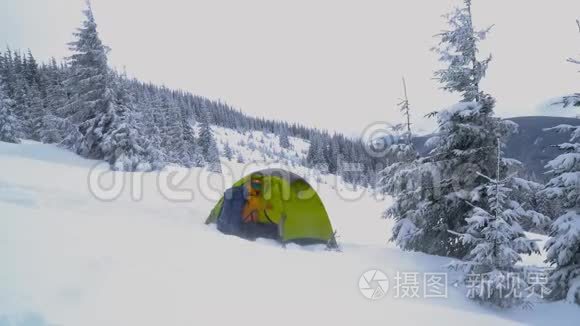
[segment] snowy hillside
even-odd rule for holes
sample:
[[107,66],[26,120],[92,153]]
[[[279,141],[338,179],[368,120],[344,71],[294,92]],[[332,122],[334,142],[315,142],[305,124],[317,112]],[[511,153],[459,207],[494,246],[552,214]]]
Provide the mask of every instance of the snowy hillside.
[[[450,285],[448,298],[397,298],[393,282],[397,272],[446,272],[443,267],[450,259],[401,251],[386,243],[391,227],[390,222],[378,219],[387,202],[365,192],[335,191],[331,180],[317,186],[339,237],[343,252],[330,252],[319,246],[300,247],[292,244],[285,248],[270,240],[247,241],[225,235],[202,223],[219,195],[203,185],[197,186],[202,179],[215,183],[218,175],[209,175],[202,169],[177,169],[149,174],[105,173],[102,181],[106,188],[111,176],[124,177],[126,182],[118,197],[105,201],[97,199],[86,184],[91,174],[107,172],[105,168],[54,146],[28,142],[18,145],[0,142],[0,326],[76,326],[237,324],[270,325],[342,325],[401,324],[438,325],[467,324],[472,325],[553,324],[553,316],[563,316],[558,323],[576,324],[580,314],[577,307],[560,303],[538,304],[531,310],[498,311],[485,308],[465,299],[463,290]],[[385,299],[374,301],[365,298],[359,290],[359,277],[370,269],[383,270],[392,282]],[[168,195],[159,185],[166,178],[176,177],[170,172],[187,175],[180,189],[193,189],[193,200],[179,192]],[[234,163],[228,178],[235,179],[244,167]],[[294,143],[298,149],[305,144]],[[143,189],[141,196],[135,189]]]
[[260,131],[254,131],[250,130],[241,132],[236,130],[215,126],[213,126],[214,136],[218,144],[220,154],[223,159],[226,145],[231,148],[233,156],[232,161],[237,161],[241,157],[243,162],[278,162],[293,165],[303,165],[310,145],[308,142],[300,138],[288,137],[291,146],[287,149],[280,146],[280,136],[272,133],[267,133]]

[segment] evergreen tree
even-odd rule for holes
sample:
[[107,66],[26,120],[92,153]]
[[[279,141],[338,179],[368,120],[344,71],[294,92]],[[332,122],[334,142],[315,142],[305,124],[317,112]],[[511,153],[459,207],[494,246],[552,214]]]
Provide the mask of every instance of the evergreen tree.
[[66,89],[64,85],[65,75],[64,67],[59,67],[55,59],[52,58],[46,70],[46,95],[44,99],[46,109],[42,124],[44,125],[40,133],[40,140],[44,143],[59,143],[64,140],[67,124],[58,114],[58,109],[64,106],[67,101],[67,96]]
[[[488,181],[480,175],[493,175],[497,156],[494,150],[517,127],[513,123],[504,121],[494,116],[493,110],[496,100],[480,91],[479,82],[485,74],[490,58],[480,61],[476,57],[478,52],[477,43],[482,40],[489,29],[476,33],[472,25],[471,0],[465,0],[465,8],[456,8],[447,18],[451,29],[438,35],[441,40],[437,51],[441,61],[449,64],[446,68],[435,72],[435,76],[443,85],[443,89],[462,94],[462,102],[433,115],[437,117],[439,128],[438,135],[428,140],[433,149],[426,158],[419,160],[417,168],[421,177],[420,181],[422,201],[418,205],[419,210],[411,245],[408,249],[417,250],[432,254],[462,258],[473,249],[473,245],[458,239],[448,231],[462,233],[467,228],[467,219],[471,214],[472,208],[469,204],[474,190],[484,197],[482,185]],[[502,165],[503,173],[507,168],[508,160]],[[482,209],[489,210],[488,206]]]
[[[550,276],[551,298],[557,300],[564,299],[571,303],[580,304],[580,174],[580,126],[561,125],[547,129],[547,131],[570,132],[570,142],[563,143],[558,146],[563,153],[549,162],[546,166],[552,176],[543,192],[549,200],[558,200],[561,212],[551,226],[550,231],[550,239],[546,242],[545,249],[547,253],[546,262],[555,267]],[[569,96],[565,96],[563,102],[564,106],[580,106],[580,93]],[[568,59],[571,63],[580,64],[580,60]],[[580,20],[576,21],[580,31]]]
[[41,93],[37,86],[32,86],[28,88],[26,103],[27,105],[27,112],[26,117],[27,125],[28,129],[26,133],[29,139],[40,141],[44,129],[45,131],[45,110],[43,101]]
[[13,100],[13,110],[20,124],[20,133],[22,138],[28,139],[32,139],[32,125],[29,106],[32,99],[29,96],[30,88],[24,78],[21,57],[16,51],[15,56],[15,71],[13,83],[14,87],[13,95],[11,97]]
[[237,159],[236,158],[237,163],[245,163],[244,157],[243,156],[241,152],[238,152]]
[[0,56],[1,62],[0,79],[4,82],[5,92],[8,97],[13,98],[14,94],[15,85],[14,84],[16,80],[14,69],[14,65],[12,51],[9,47],[7,49],[3,56]]
[[439,56],[439,60],[448,64],[447,68],[436,71],[434,75],[441,83],[444,90],[460,93],[465,101],[478,101],[482,98],[479,85],[481,80],[485,75],[488,65],[491,60],[491,55],[482,60],[477,59],[478,49],[478,43],[485,39],[491,27],[480,31],[474,30],[471,8],[471,0],[464,0],[465,7],[460,8],[456,8],[451,13],[444,16],[451,28],[437,35],[440,39],[439,46],[433,49]]
[[395,242],[397,246],[405,250],[413,250],[420,247],[413,243],[416,239],[422,218],[422,207],[421,176],[418,169],[419,165],[415,160],[408,162],[403,162],[393,163],[383,171],[383,177],[380,181],[382,185],[381,190],[388,195],[392,196],[394,200],[392,204],[384,213],[384,217],[392,218],[396,221],[392,231],[392,236],[390,240]]
[[17,118],[12,109],[13,102],[8,97],[5,90],[4,82],[0,79],[0,141],[5,142],[16,143],[20,143],[19,136],[19,122]]
[[108,48],[103,45],[99,37],[93,13],[89,1],[84,13],[86,17],[82,27],[74,34],[77,39],[69,45],[74,54],[70,58],[70,64],[71,74],[65,83],[71,95],[66,104],[60,108],[59,112],[75,130],[70,130],[65,140],[64,145],[85,157],[95,159],[103,159],[105,155],[102,145],[103,135],[110,131],[111,124],[110,115],[115,112],[112,85],[112,77],[107,64],[107,56]]
[[329,173],[334,174],[338,174],[338,159],[340,152],[339,138],[335,135],[334,135],[330,141],[330,145],[328,147],[327,155],[326,159],[328,163],[328,169]]
[[406,127],[404,135],[406,145],[412,146],[412,137],[413,137],[411,129],[411,112],[410,105],[407,92],[407,86],[405,78],[402,79],[403,91],[404,97],[399,104],[399,108],[406,120],[405,127]]
[[315,136],[311,140],[309,149],[307,155],[306,159],[308,166],[324,171],[325,170],[326,162],[324,155],[324,146],[323,141],[320,137]]
[[219,153],[215,139],[212,132],[210,122],[211,122],[210,113],[206,111],[206,113],[201,121],[199,135],[199,145],[201,149],[201,152],[207,163],[210,171],[221,173],[221,166],[220,162]]
[[34,86],[40,87],[41,85],[41,80],[37,62],[36,61],[31,52],[29,48],[27,53],[27,57],[26,64],[24,68],[24,75],[29,85]]
[[410,109],[405,80],[403,78],[403,86],[404,98],[399,104],[399,108],[406,120],[406,131],[403,137],[399,138],[402,142],[393,144],[389,147],[387,155],[392,161],[382,172],[381,185],[382,183],[382,191],[394,198],[394,202],[385,212],[385,217],[393,218],[396,222],[393,228],[391,241],[393,241],[402,249],[409,250],[414,248],[413,242],[415,234],[418,230],[417,226],[421,218],[421,175],[420,166],[418,160],[418,154],[415,149],[412,140]]
[[185,145],[183,142],[184,136],[184,132],[181,112],[178,109],[174,104],[169,94],[163,94],[161,100],[161,109],[164,113],[164,126],[162,132],[163,139],[162,148],[165,152],[169,162],[181,165],[182,155]]
[[149,155],[149,161],[152,162],[154,169],[158,169],[164,166],[167,162],[167,158],[161,149],[162,140],[160,127],[165,124],[161,122],[157,122],[158,113],[156,109],[152,108],[152,103],[148,101],[147,103],[141,103],[144,112],[142,114],[144,135],[146,135],[147,142],[146,140],[145,150]]
[[280,134],[279,139],[279,144],[281,148],[290,149],[291,147],[290,141],[287,133],[285,129],[283,129]]
[[[524,296],[514,294],[524,292],[528,287],[516,264],[522,260],[520,254],[539,253],[539,249],[535,243],[527,238],[519,222],[519,203],[509,200],[509,194],[512,190],[507,187],[507,181],[511,178],[501,179],[502,164],[501,153],[501,143],[498,139],[496,176],[493,178],[480,174],[488,182],[472,192],[472,208],[467,219],[467,225],[465,233],[450,232],[458,235],[462,242],[471,246],[471,250],[463,262],[453,264],[455,268],[463,268],[467,273],[466,279],[473,292],[470,297],[479,301],[493,304],[504,308],[523,303]],[[480,194],[482,188],[484,196]]]
[[520,223],[524,230],[535,233],[546,234],[552,221],[549,216],[558,216],[559,205],[557,200],[549,200],[546,195],[542,192],[544,185],[518,177],[514,177],[508,179],[507,186],[510,190],[510,199],[519,204],[519,208],[514,210],[520,217]]
[[580,126],[561,125],[550,129],[560,132],[571,132],[570,141],[559,145],[559,149],[565,152],[548,163],[546,167],[552,175],[544,191],[549,199],[560,199],[564,213],[554,221],[551,227],[550,237],[545,246],[547,254],[546,261],[556,268],[549,277],[552,291],[551,296],[555,300],[564,299],[569,302],[580,304],[580,179]]
[[224,146],[224,156],[227,160],[231,161],[233,158],[233,152],[229,144],[229,143],[226,142]]
[[182,131],[182,139],[178,141],[179,151],[178,149],[181,164],[187,167],[200,166],[200,161],[199,152],[197,149],[197,145],[195,137],[195,133],[192,127],[190,122],[188,120],[187,115],[182,109],[181,120],[181,124],[180,128]]
[[[427,157],[420,160],[420,169],[426,176],[427,184],[424,189],[421,217],[422,221],[415,244],[419,246],[413,249],[433,254],[443,255],[461,258],[471,250],[469,243],[459,241],[446,230],[461,232],[466,226],[466,219],[470,215],[471,207],[468,203],[473,191],[483,192],[481,187],[487,180],[476,173],[493,176],[496,157],[494,150],[498,141],[503,144],[505,140],[516,128],[515,124],[493,116],[493,98],[487,97],[483,102],[470,102],[458,104],[449,109],[438,113],[439,134],[428,141],[435,146]],[[506,160],[502,165],[502,173],[506,171],[508,164],[512,161]]]
[[100,115],[100,120],[96,123],[97,128],[104,130],[99,146],[103,154],[103,159],[109,163],[114,170],[123,171],[149,171],[154,168],[153,164],[157,164],[159,162],[149,162],[150,156],[145,149],[149,149],[149,145],[142,133],[141,125],[138,123],[131,99],[124,84],[124,79],[119,79],[117,83],[114,103],[105,114]]

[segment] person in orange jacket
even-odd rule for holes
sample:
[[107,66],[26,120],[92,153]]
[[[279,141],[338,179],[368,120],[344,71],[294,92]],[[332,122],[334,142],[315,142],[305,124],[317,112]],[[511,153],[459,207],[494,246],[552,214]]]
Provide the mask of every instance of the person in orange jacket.
[[259,221],[260,213],[264,214],[266,209],[270,208],[263,198],[263,180],[257,177],[253,177],[247,186],[248,188],[248,198],[244,207],[242,214],[242,218],[244,223],[258,223]]

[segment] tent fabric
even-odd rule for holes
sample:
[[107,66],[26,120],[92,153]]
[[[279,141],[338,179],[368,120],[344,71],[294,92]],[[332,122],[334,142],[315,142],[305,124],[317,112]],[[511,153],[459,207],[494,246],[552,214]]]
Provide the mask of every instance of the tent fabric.
[[239,215],[242,211],[245,205],[246,191],[245,187],[232,187],[226,191],[225,195],[232,200],[225,201],[221,208],[222,214],[221,212],[222,217],[217,220],[217,229],[226,234],[234,234],[240,230],[242,223],[242,218],[232,218],[236,215]]
[[[265,208],[258,212],[258,223],[275,223],[280,231],[280,240],[284,242],[294,241],[319,242],[330,242],[333,238],[333,230],[328,215],[320,198],[314,189],[301,177],[288,171],[277,169],[269,169],[256,172],[241,179],[232,186],[237,187],[247,185],[257,176],[261,178],[263,189],[261,195],[263,202],[260,206]],[[216,223],[224,203],[223,196],[215,206],[206,220],[206,224]]]

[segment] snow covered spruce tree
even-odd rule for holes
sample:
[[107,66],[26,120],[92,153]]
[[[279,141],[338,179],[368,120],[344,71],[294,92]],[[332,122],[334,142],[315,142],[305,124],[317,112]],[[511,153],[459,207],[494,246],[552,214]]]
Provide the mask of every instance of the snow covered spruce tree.
[[231,161],[232,160],[234,155],[233,151],[230,146],[228,142],[226,142],[224,146],[224,156],[227,160]]
[[30,50],[29,49],[27,54],[23,59],[21,74],[24,80],[25,100],[26,111],[25,113],[26,121],[24,130],[27,138],[38,141],[40,140],[42,131],[44,130],[45,106],[43,98],[43,94],[45,87],[42,83],[38,65]]
[[506,185],[510,190],[510,199],[519,204],[519,208],[515,211],[522,217],[520,223],[524,230],[541,234],[547,234],[552,221],[550,216],[557,216],[560,210],[558,201],[548,199],[545,193],[542,192],[544,185],[518,177],[511,177]]
[[550,237],[545,246],[547,253],[546,261],[556,268],[550,275],[551,298],[557,300],[564,299],[569,302],[580,304],[580,126],[561,125],[550,129],[560,132],[571,132],[570,141],[557,146],[564,152],[546,165],[553,177],[548,182],[544,191],[550,199],[560,199],[564,213],[555,220],[551,227]]
[[184,109],[177,106],[169,94],[163,94],[160,99],[160,105],[159,107],[163,114],[159,121],[162,126],[161,131],[161,147],[164,152],[168,162],[184,166],[190,168],[196,166],[204,166],[203,154],[201,152],[201,148],[196,141],[195,133]]
[[67,93],[64,85],[65,77],[65,72],[63,67],[59,67],[55,59],[51,58],[49,65],[45,69],[46,96],[44,100],[46,108],[46,113],[43,120],[43,128],[40,133],[40,140],[44,143],[60,143],[64,138],[64,132],[66,129],[66,123],[58,114],[58,109],[64,106],[67,100]]
[[196,141],[195,132],[192,127],[192,126],[182,108],[180,118],[181,139],[176,140],[178,144],[178,149],[177,151],[179,156],[180,162],[183,166],[190,167],[199,167],[203,166],[203,158],[199,147]]
[[70,58],[70,76],[65,83],[71,95],[65,105],[59,109],[59,114],[64,117],[70,128],[63,142],[65,146],[82,156],[93,159],[103,159],[110,163],[113,169],[129,171],[142,170],[149,170],[152,166],[144,147],[144,136],[135,120],[134,111],[129,94],[125,87],[126,80],[117,76],[110,70],[107,64],[107,56],[108,48],[103,45],[98,35],[97,28],[91,7],[87,1],[87,8],[84,12],[86,19],[75,35],[78,39],[69,45],[74,54]]
[[20,143],[19,136],[20,138],[19,128],[20,126],[19,121],[16,116],[12,109],[13,101],[7,96],[3,80],[0,78],[0,141],[5,142],[16,143]]
[[206,107],[205,113],[201,122],[200,127],[198,143],[201,149],[201,152],[204,158],[207,163],[209,170],[214,172],[221,173],[221,166],[219,153],[215,139],[210,125],[211,121],[211,117]]
[[181,141],[183,138],[183,125],[181,122],[181,113],[177,107],[174,104],[170,97],[170,93],[163,93],[157,101],[158,109],[162,114],[162,118],[160,119],[161,127],[161,136],[162,140],[161,144],[161,148],[164,152],[169,163],[180,164]]
[[468,213],[466,230],[464,233],[450,232],[459,236],[462,242],[472,248],[463,261],[450,264],[454,268],[460,268],[466,272],[465,282],[469,287],[469,297],[475,300],[505,308],[524,303],[528,294],[524,292],[528,287],[521,268],[516,267],[516,263],[521,262],[521,254],[539,253],[539,248],[535,242],[526,238],[524,231],[519,222],[521,218],[521,206],[510,198],[511,189],[507,187],[511,177],[502,178],[501,142],[497,140],[497,165],[494,178],[479,173],[487,182],[477,187],[471,192],[472,198],[469,204],[472,208]]
[[[543,192],[550,199],[557,199],[561,204],[562,214],[552,223],[550,231],[550,237],[545,246],[547,253],[546,261],[555,267],[549,278],[551,291],[550,297],[555,300],[564,299],[571,303],[580,304],[580,126],[560,125],[549,129],[545,131],[570,132],[570,142],[560,144],[558,147],[563,153],[545,165],[552,177],[548,182]],[[580,93],[570,96],[564,97],[564,106],[580,106]],[[580,64],[580,60],[568,59],[572,63]],[[576,21],[580,30],[580,21]]]
[[30,125],[28,105],[29,100],[28,95],[29,88],[24,75],[24,67],[26,64],[25,58],[22,57],[21,53],[15,51],[13,54],[13,59],[11,63],[12,69],[12,78],[8,81],[7,85],[9,85],[11,90],[9,96],[13,101],[13,111],[17,118],[20,124],[20,134],[22,138],[29,139]]
[[407,95],[405,79],[403,79],[404,98],[399,104],[399,108],[406,120],[406,124],[397,126],[396,130],[404,129],[403,134],[396,138],[397,142],[389,146],[387,156],[389,161],[387,166],[381,173],[380,179],[381,189],[384,193],[394,198],[394,203],[384,212],[384,217],[393,218],[396,222],[393,228],[391,241],[393,241],[402,249],[409,250],[414,248],[413,242],[415,234],[418,230],[416,226],[421,218],[420,204],[422,200],[420,183],[421,181],[421,173],[419,167],[418,154],[414,147],[412,140],[411,122],[410,115],[410,104]]
[[0,77],[5,86],[4,93],[12,100],[11,109],[19,123],[19,137],[27,139],[39,140],[39,133],[42,128],[42,119],[44,115],[43,96],[43,92],[39,68],[35,60],[29,50],[27,55],[23,55],[19,52],[8,49],[4,55],[0,54]]
[[[465,232],[468,228],[468,220],[473,215],[473,201],[484,210],[490,212],[485,185],[490,181],[483,176],[495,175],[498,158],[495,148],[502,146],[508,136],[516,130],[517,125],[494,116],[495,99],[480,90],[480,82],[485,75],[491,56],[478,60],[478,43],[484,39],[490,28],[477,32],[472,25],[471,0],[464,0],[465,5],[446,16],[450,29],[439,34],[440,44],[435,50],[439,55],[440,61],[447,64],[447,68],[435,71],[435,76],[442,84],[444,89],[461,95],[461,102],[448,109],[433,113],[438,123],[438,134],[427,141],[431,150],[427,156],[414,160],[408,158],[409,162],[399,169],[391,168],[399,174],[391,177],[390,191],[394,193],[396,205],[387,214],[398,220],[394,230],[394,238],[403,249],[420,251],[431,254],[461,258],[467,257],[476,244],[460,240],[455,234]],[[504,175],[513,160],[501,159],[500,172]],[[406,186],[394,192],[392,186],[398,182]]]
[[245,163],[244,157],[243,156],[241,152],[240,151],[237,155],[236,162],[239,163]]
[[27,108],[28,112],[27,117],[26,130],[27,138],[38,141],[42,140],[41,139],[42,131],[46,129],[44,125],[45,119],[46,114],[44,105],[40,90],[36,86],[28,88],[26,103],[27,101]]
[[481,60],[478,59],[478,43],[485,39],[491,28],[491,27],[478,31],[474,30],[471,7],[471,0],[464,0],[465,7],[455,8],[451,13],[444,16],[447,20],[450,29],[442,32],[438,36],[440,39],[439,46],[434,48],[433,51],[439,54],[439,60],[447,64],[446,68],[436,71],[434,75],[443,85],[442,88],[450,92],[456,92],[461,94],[464,102],[476,101],[477,102],[483,98],[480,89],[480,82],[485,75],[488,65],[491,60],[491,55]]
[[59,109],[59,113],[68,123],[72,127],[64,139],[64,146],[76,152],[81,156],[94,159],[101,159],[105,156],[100,145],[104,130],[101,128],[109,126],[103,125],[102,117],[109,112],[113,111],[114,101],[113,97],[112,80],[107,63],[107,56],[108,48],[103,45],[98,35],[97,28],[91,7],[87,1],[87,8],[84,12],[86,19],[75,34],[77,39],[69,44],[73,54],[70,58],[70,77],[64,82],[71,95],[65,105]]
[[151,161],[151,150],[152,152],[151,144],[143,134],[143,129],[137,118],[133,102],[125,84],[126,78],[116,78],[114,100],[113,104],[105,114],[100,115],[100,119],[95,126],[103,131],[99,146],[101,147],[103,155],[103,159],[109,163],[114,170],[123,171],[149,171],[160,167],[162,163]]
[[462,98],[461,102],[448,109],[433,114],[437,119],[439,128],[438,135],[428,140],[428,145],[433,148],[427,157],[421,159],[418,166],[421,176],[421,199],[419,216],[411,245],[408,249],[417,250],[432,254],[462,258],[471,251],[472,246],[461,241],[447,230],[458,232],[465,230],[466,222],[472,208],[468,203],[472,192],[487,181],[476,174],[493,175],[497,158],[494,149],[498,139],[502,140],[515,128],[512,123],[504,122],[493,116],[494,99],[480,91],[479,83],[485,74],[490,57],[478,61],[478,43],[484,38],[489,29],[477,32],[473,28],[470,0],[465,0],[465,7],[457,8],[450,14],[445,16],[451,29],[439,33],[440,42],[438,48],[433,50],[439,54],[440,61],[447,64],[446,68],[436,71],[434,76],[443,84],[442,88],[448,91],[460,94]]
[[282,129],[280,133],[279,140],[279,144],[281,148],[290,149],[291,147],[291,146],[287,131],[286,129]]
[[149,157],[155,168],[162,168],[167,162],[167,157],[161,148],[162,141],[161,128],[164,124],[164,116],[157,108],[153,108],[150,99],[148,99],[139,104],[142,105],[141,114],[143,134],[146,135],[146,140],[148,149],[147,150]]
[[314,135],[310,140],[310,144],[309,149],[307,153],[306,160],[306,164],[310,167],[315,168],[321,171],[327,171],[326,164],[326,160],[324,156],[324,146],[323,141],[318,135]]

